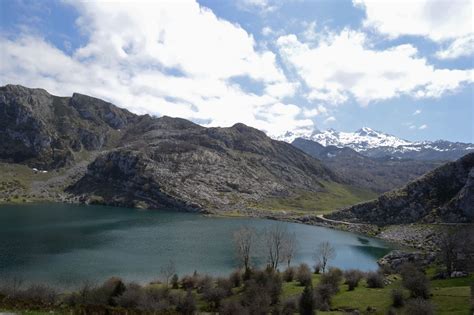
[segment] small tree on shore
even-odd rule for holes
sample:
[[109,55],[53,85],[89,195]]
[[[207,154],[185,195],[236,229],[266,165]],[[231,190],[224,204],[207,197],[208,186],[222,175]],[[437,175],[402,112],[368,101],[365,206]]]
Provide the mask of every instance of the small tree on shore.
[[176,273],[176,269],[175,264],[173,260],[169,260],[167,263],[160,268],[160,274],[161,278],[165,283],[167,287],[168,285],[170,280]]
[[316,249],[316,250],[313,257],[315,261],[315,265],[319,265],[320,266],[323,273],[326,271],[327,265],[330,260],[335,258],[336,254],[334,247],[327,241],[320,243]]
[[298,248],[298,241],[295,233],[287,233],[283,243],[282,253],[283,259],[287,264],[287,268],[290,268],[290,265],[292,260],[295,256],[297,252]]
[[234,244],[237,257],[241,264],[244,268],[246,274],[250,270],[251,262],[251,257],[256,237],[256,233],[254,229],[249,227],[242,227],[234,233]]
[[277,270],[279,263],[285,259],[285,247],[288,242],[289,236],[286,226],[281,223],[277,223],[270,228],[264,230],[263,237],[264,246],[266,253],[267,259],[269,267],[274,270]]

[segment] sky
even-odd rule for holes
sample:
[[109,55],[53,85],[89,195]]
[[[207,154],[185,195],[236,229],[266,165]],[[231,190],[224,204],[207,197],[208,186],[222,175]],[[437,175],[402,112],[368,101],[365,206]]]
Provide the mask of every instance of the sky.
[[205,126],[230,126],[239,122],[264,130],[269,136],[277,136],[289,131],[299,134],[309,134],[315,129],[333,128],[340,131],[353,131],[362,127],[370,127],[411,141],[444,139],[453,141],[474,142],[474,43],[473,20],[474,0],[400,0],[396,1],[346,0],[233,0],[91,1],[30,1],[0,0],[0,85],[15,84],[44,89],[55,95],[69,96],[76,92],[101,98],[139,114],[165,115],[185,118]]

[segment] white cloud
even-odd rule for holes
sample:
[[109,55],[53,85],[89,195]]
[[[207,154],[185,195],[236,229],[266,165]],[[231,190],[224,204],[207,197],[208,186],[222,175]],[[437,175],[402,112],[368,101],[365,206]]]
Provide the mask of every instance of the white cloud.
[[273,32],[272,28],[271,28],[267,26],[265,27],[263,27],[261,33],[263,34],[261,35],[267,36],[271,35]]
[[324,120],[324,123],[328,123],[336,121],[336,118],[333,116],[332,116],[328,117],[328,118]]
[[320,115],[325,115],[327,114],[327,110],[326,107],[320,104],[320,105],[317,106],[313,108],[307,108],[303,109],[303,116],[309,118],[314,117]]
[[353,96],[360,104],[365,105],[371,102],[389,99],[406,94],[419,98],[436,97],[455,90],[465,83],[473,82],[473,70],[459,70],[437,69],[432,65],[428,64],[427,60],[419,56],[416,48],[408,44],[398,45],[381,51],[372,49],[369,41],[364,33],[346,29],[338,33],[333,33],[320,40],[316,47],[300,41],[294,34],[279,37],[277,42],[280,54],[286,64],[296,72],[309,89],[307,96],[311,100],[320,100],[335,104],[343,103]]
[[275,11],[278,7],[278,1],[264,0],[237,0],[236,2],[238,8],[249,11],[252,11],[256,9],[260,10],[260,12],[265,14],[268,13]]
[[411,1],[405,0],[398,1],[388,0],[352,0],[355,5],[365,10],[366,18],[363,25],[376,29],[380,33],[393,37],[404,35],[424,36],[434,41],[440,41],[459,38],[473,33],[473,4],[472,0],[456,0],[452,1],[442,0],[415,0]]
[[419,130],[423,130],[427,128],[428,126],[425,124],[422,125],[418,127]]
[[467,36],[459,38],[455,40],[445,49],[441,50],[436,53],[436,57],[440,59],[453,59],[464,56],[471,56],[474,52],[474,35],[472,34]]
[[418,109],[414,111],[413,115],[417,115],[421,114],[422,111]]
[[309,23],[304,23],[306,28],[304,32],[303,33],[303,37],[308,41],[313,41],[317,39],[319,35],[317,31],[316,30],[316,23],[317,22],[313,21]]
[[[209,122],[209,126],[229,126],[239,121],[275,134],[284,126],[285,131],[312,125],[312,121],[301,117],[294,105],[284,105],[281,99],[294,94],[299,84],[290,82],[277,64],[275,54],[267,50],[257,50],[254,38],[239,26],[218,18],[209,10],[190,0],[169,2],[116,2],[70,2],[80,10],[78,23],[88,39],[87,43],[69,56],[41,38],[25,34],[14,39],[1,37],[0,84],[15,83],[33,87],[42,87],[55,94],[66,95],[78,92],[106,99],[135,112],[175,116]],[[232,78],[240,76],[247,77],[263,85],[262,95],[249,92],[240,86],[232,83]]]

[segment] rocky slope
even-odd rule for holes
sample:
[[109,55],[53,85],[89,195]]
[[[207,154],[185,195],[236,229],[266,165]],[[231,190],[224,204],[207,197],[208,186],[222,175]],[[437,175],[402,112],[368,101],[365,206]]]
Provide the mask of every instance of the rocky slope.
[[92,151],[112,147],[116,138],[120,136],[120,129],[125,127],[136,117],[130,112],[98,99],[83,95],[75,94],[71,97],[59,97],[51,95],[42,89],[30,89],[16,85],[8,85],[0,88],[0,160],[9,162],[26,164],[30,166],[42,169],[50,169],[70,165],[75,159],[75,154],[83,150]]
[[442,164],[442,162],[436,161],[424,161],[393,158],[370,158],[348,147],[341,148],[332,145],[324,146],[315,141],[298,138],[291,143],[295,146],[310,155],[320,160],[336,173],[354,185],[367,188],[380,193],[401,187],[410,181],[415,179]]
[[[183,119],[166,117],[156,118],[146,115],[138,116],[104,101],[83,95],[75,94],[71,97],[52,96],[42,89],[29,89],[24,87],[8,85],[0,89],[0,161],[49,171],[47,180],[55,182],[55,194],[48,193],[48,185],[40,189],[46,196],[55,195],[67,200],[147,208],[176,207],[192,210],[227,210],[244,209],[262,200],[291,196],[302,192],[315,194],[329,191],[328,183],[345,184],[343,180],[318,161],[287,143],[273,140],[260,131],[239,123],[229,128],[205,128]],[[67,175],[68,188],[61,190],[55,180],[61,174],[70,174],[63,169],[70,169],[79,163],[84,163],[86,157],[91,160],[84,174],[80,172],[80,179]]]
[[376,200],[356,205],[329,215],[327,217],[334,220],[372,223],[382,225],[422,222],[436,222],[465,223],[474,221],[474,153],[469,153],[456,161],[447,163],[430,172],[400,189],[383,194]]
[[474,144],[447,141],[443,140],[431,141],[413,142],[398,138],[391,135],[365,127],[353,132],[339,132],[333,129],[329,129],[324,131],[316,130],[309,134],[301,134],[297,135],[290,132],[276,139],[291,143],[297,138],[301,138],[314,141],[324,146],[333,146],[341,148],[346,147],[350,148],[368,157],[388,157],[408,159],[427,160],[454,160],[470,152],[474,152]]

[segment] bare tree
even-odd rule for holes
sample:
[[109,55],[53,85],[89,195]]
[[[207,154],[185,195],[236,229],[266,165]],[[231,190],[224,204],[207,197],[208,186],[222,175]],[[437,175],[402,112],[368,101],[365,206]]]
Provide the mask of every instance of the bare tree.
[[176,269],[175,264],[173,260],[169,260],[167,263],[160,268],[160,274],[161,278],[165,283],[167,287],[169,282],[169,281],[176,273]]
[[449,276],[453,271],[466,268],[469,269],[469,266],[472,266],[474,253],[474,232],[469,228],[462,228],[460,227],[455,229],[449,229],[440,234],[438,240],[438,244],[440,248],[439,257],[446,267],[446,271]]
[[441,234],[439,240],[440,252],[439,252],[441,260],[443,261],[446,267],[446,271],[449,277],[454,269],[455,264],[460,241],[459,235],[454,231],[447,231]]
[[251,256],[255,241],[256,237],[255,238],[256,233],[254,229],[249,227],[245,226],[234,232],[234,244],[237,256],[241,264],[247,272],[250,268],[251,260]]
[[276,223],[270,228],[264,230],[264,238],[263,238],[267,259],[269,265],[272,269],[277,270],[279,263],[285,259],[284,252],[285,243],[287,242],[289,234],[286,228],[286,225],[280,223]]
[[282,256],[284,260],[287,264],[288,269],[289,268],[292,260],[296,254],[299,246],[297,238],[295,233],[288,233],[286,238],[284,239]]
[[323,273],[325,272],[327,265],[329,260],[333,259],[336,255],[336,253],[334,247],[327,241],[319,244],[314,254],[314,259],[316,263],[320,265]]

